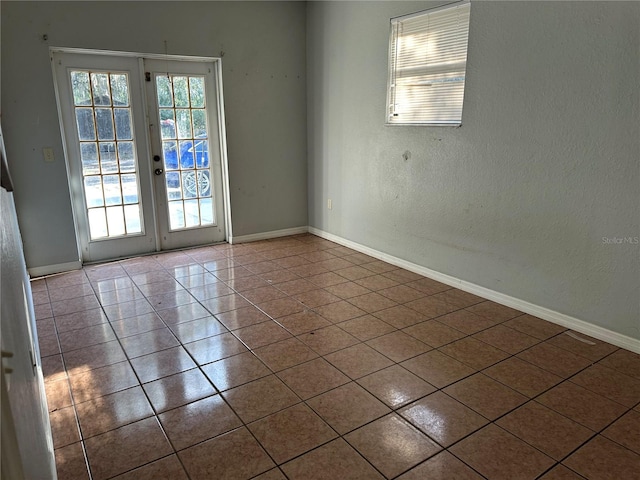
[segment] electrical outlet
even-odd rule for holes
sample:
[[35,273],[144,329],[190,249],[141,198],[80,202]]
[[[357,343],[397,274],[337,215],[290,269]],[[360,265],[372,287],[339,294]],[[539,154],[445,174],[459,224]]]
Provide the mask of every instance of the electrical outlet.
[[332,208],[332,201],[333,200],[329,199],[327,201],[327,207],[330,211]]
[[54,156],[54,152],[53,148],[49,147],[45,147],[44,149],[43,147],[43,158],[45,162],[54,162],[55,157]]

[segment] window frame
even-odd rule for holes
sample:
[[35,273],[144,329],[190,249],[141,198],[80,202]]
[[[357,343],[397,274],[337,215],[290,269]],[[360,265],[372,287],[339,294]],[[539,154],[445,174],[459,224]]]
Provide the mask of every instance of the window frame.
[[[458,127],[462,125],[466,80],[466,67],[468,55],[468,42],[470,19],[470,0],[460,0],[410,14],[391,18],[389,38],[387,96],[385,119],[385,126],[449,126]],[[425,39],[430,30],[428,22],[430,17],[447,10],[458,10],[452,13],[467,21],[462,24],[446,31],[446,38],[456,41],[456,50],[446,52],[448,57],[439,56],[435,58],[446,61],[429,65],[431,56],[418,65],[415,64],[415,58],[409,60],[397,52],[401,49],[400,41],[411,37],[401,34],[402,28],[413,20],[420,19],[428,24],[418,31]],[[427,81],[429,87],[448,84],[450,86],[428,93],[418,93],[422,98],[422,104],[405,102],[404,106],[407,110],[403,119],[399,118],[402,114],[398,109],[398,96],[404,94],[405,98],[415,97],[421,85],[425,85]],[[455,106],[446,105],[447,108],[433,107],[432,100],[453,101]],[[423,72],[412,75],[402,72],[410,69]],[[408,79],[418,80],[421,84],[410,84]],[[418,47],[427,48],[426,39]],[[430,69],[443,71],[439,73],[429,73]],[[400,57],[405,65],[398,65]],[[461,56],[461,48],[464,48],[464,57]],[[448,112],[449,116],[443,119],[444,113]],[[405,82],[400,81],[400,87],[398,80],[404,78]],[[447,90],[457,89],[447,94]],[[411,116],[419,117],[415,119],[407,118]]]

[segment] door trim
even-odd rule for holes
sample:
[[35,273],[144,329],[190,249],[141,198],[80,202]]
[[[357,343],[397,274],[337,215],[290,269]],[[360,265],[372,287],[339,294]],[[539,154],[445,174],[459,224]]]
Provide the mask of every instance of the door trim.
[[216,94],[218,118],[219,140],[221,163],[223,195],[223,206],[225,229],[225,239],[228,243],[233,237],[231,217],[231,206],[227,149],[226,122],[223,90],[222,71],[222,59],[218,58],[213,64],[216,70]]
[[[210,63],[216,71],[214,80],[216,84],[215,95],[217,106],[219,144],[220,152],[224,223],[225,227],[225,242],[233,238],[231,212],[231,207],[225,113],[224,106],[222,68],[222,57],[210,57],[160,54],[122,51],[59,47],[51,46],[48,51],[51,58],[56,53],[77,54],[103,56],[136,58],[141,67],[145,59]],[[64,126],[60,120],[60,129],[69,189],[71,193],[71,166],[68,160],[68,154]],[[83,263],[83,255],[78,228],[78,215],[72,201],[72,211],[78,255],[79,261]],[[144,68],[139,68],[142,101],[145,110],[144,115],[148,126],[149,123],[148,106],[144,90],[145,86]],[[153,234],[155,238],[155,250],[160,252],[161,246],[157,221],[153,218]],[[57,82],[53,81],[57,105],[58,117],[62,119],[60,103],[60,94]],[[147,147],[151,148],[151,139],[147,128],[144,137]],[[154,209],[157,201],[155,192],[152,188],[151,200]],[[56,78],[55,64],[51,62],[53,78]],[[151,171],[153,166],[149,163],[148,167]]]

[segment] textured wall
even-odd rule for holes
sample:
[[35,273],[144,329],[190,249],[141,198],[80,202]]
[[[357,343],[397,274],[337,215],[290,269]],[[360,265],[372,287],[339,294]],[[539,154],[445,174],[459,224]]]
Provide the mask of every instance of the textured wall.
[[[145,53],[165,53],[165,39],[170,54],[217,56],[224,50],[223,74],[227,127],[233,232],[236,236],[307,225],[305,3],[297,2],[48,2],[2,2],[2,112],[8,156],[16,184],[16,202],[28,266],[35,267],[72,262],[78,258],[49,57],[49,46],[131,51]],[[46,146],[55,148],[55,163],[43,163],[42,148]]]
[[[309,5],[307,20],[309,187],[309,225],[415,263],[636,338],[640,338],[640,258],[638,245],[640,193],[639,95],[640,75],[640,4],[632,2],[472,2],[463,127],[384,127],[389,18],[425,9],[436,2],[315,2]],[[632,243],[606,243],[603,238],[632,237]],[[405,162],[401,154],[410,150],[411,158]],[[327,210],[327,198],[333,201],[333,210]]]

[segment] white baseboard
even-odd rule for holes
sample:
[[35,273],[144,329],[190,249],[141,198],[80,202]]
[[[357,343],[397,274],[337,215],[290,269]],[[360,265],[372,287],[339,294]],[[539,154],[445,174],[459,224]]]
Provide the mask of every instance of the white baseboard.
[[495,302],[590,336],[640,354],[640,339],[636,339],[547,308],[530,303],[525,301],[457,278],[376,250],[313,227],[308,227],[308,232],[370,256],[413,272]]
[[33,278],[59,273],[71,271],[78,270],[82,268],[82,262],[78,260],[78,261],[52,265],[30,268],[28,270],[30,277]]
[[229,238],[229,243],[232,244],[244,243],[270,239],[286,236],[308,233],[308,226],[301,226],[297,227],[279,230],[239,236],[234,236]]

